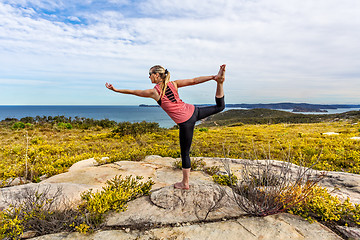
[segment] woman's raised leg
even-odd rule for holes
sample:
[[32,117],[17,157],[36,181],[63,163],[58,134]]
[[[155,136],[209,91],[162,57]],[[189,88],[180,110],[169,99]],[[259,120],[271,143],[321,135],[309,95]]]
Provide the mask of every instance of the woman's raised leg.
[[222,111],[225,108],[224,93],[223,85],[225,80],[225,70],[226,64],[222,65],[221,64],[218,74],[215,79],[217,81],[217,85],[215,97],[216,105],[203,107],[199,107],[199,111],[197,116],[197,120],[199,120]]
[[223,84],[225,80],[225,71],[226,65],[224,64],[225,65],[221,65],[217,76],[216,77],[217,84],[216,95],[214,95],[218,98],[222,98],[224,95]]

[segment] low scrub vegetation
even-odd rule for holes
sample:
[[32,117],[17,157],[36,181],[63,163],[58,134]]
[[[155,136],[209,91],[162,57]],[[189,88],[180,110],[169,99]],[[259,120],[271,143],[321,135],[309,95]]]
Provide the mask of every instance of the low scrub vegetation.
[[245,124],[268,124],[291,123],[318,123],[326,121],[328,122],[335,121],[343,120],[358,121],[360,120],[360,111],[351,111],[342,113],[334,114],[307,114],[293,113],[279,110],[275,110],[259,108],[245,110],[243,109],[234,109],[223,112],[209,117],[199,126],[237,126]]
[[[0,183],[3,188],[14,183],[38,182],[45,178],[67,171],[69,167],[78,161],[94,157],[101,164],[125,160],[136,161],[142,160],[146,155],[157,155],[176,158],[180,157],[178,129],[162,129],[155,123],[117,123],[107,120],[100,121],[79,119],[40,117],[17,120],[9,119],[0,123]],[[224,148],[227,148],[227,158],[258,160],[281,160],[288,164],[293,163],[304,166],[312,166],[316,170],[341,171],[360,174],[360,144],[351,138],[359,136],[359,124],[353,121],[340,121],[302,124],[291,124],[287,123],[250,125],[242,123],[228,127],[215,127],[199,128],[195,130],[191,154],[192,157],[224,157]],[[269,169],[265,171],[251,171],[249,167],[241,179],[231,174],[223,174],[217,166],[207,168],[203,160],[199,159],[193,162],[193,170],[201,170],[211,175],[215,182],[232,187],[238,203],[251,214],[261,216],[286,211],[306,217],[310,220],[331,221],[351,226],[359,224],[360,207],[347,201],[342,202],[323,189],[317,186],[317,180],[308,178],[306,174],[294,176],[298,181],[284,181],[287,171],[286,164],[282,175]],[[57,197],[38,192],[31,193],[36,199],[28,198],[28,203],[20,202],[0,213],[1,231],[2,236],[19,236],[23,231],[34,230],[40,234],[40,230],[30,226],[42,226],[50,221],[64,223],[64,231],[88,232],[100,228],[105,212],[112,210],[124,211],[128,201],[149,192],[153,182],[140,183],[140,179],[118,177],[109,182],[102,192],[87,192],[83,194],[83,202],[76,211],[62,212],[54,207],[53,200]],[[63,229],[56,226],[47,225],[44,229]],[[181,161],[176,161],[174,166],[181,169]],[[252,201],[251,207],[245,199]],[[332,131],[338,134],[324,134]],[[30,202],[40,202],[37,205]]]
[[117,176],[113,179],[108,181],[106,186],[101,191],[97,192],[87,191],[82,194],[82,203],[76,208],[63,198],[61,188],[54,192],[49,188],[43,190],[37,189],[26,189],[16,198],[9,193],[8,199],[12,199],[10,203],[10,207],[0,212],[0,235],[1,239],[19,239],[24,232],[32,231],[37,235],[41,235],[65,231],[70,232],[77,231],[83,233],[92,232],[101,228],[103,224],[105,214],[110,211],[125,211],[128,202],[138,197],[148,194],[154,182],[150,179],[146,182],[142,182],[142,177],[136,177],[128,176],[124,178]]
[[[349,197],[345,201],[341,201],[338,196],[334,196],[326,189],[315,185],[311,190],[307,197],[301,202],[291,207],[288,211],[290,213],[299,215],[307,219],[311,222],[315,220],[329,222],[335,222],[339,225],[349,226],[354,227],[360,227],[360,204],[355,204],[351,203]],[[301,192],[296,193],[301,195]],[[296,190],[300,192],[300,189]]]
[[234,200],[241,209],[250,215],[255,216],[265,216],[282,212],[287,212],[301,216],[311,222],[318,221],[330,223],[333,226],[338,225],[356,227],[360,227],[360,204],[355,204],[351,203],[349,198],[342,202],[337,196],[331,195],[327,189],[319,186],[318,183],[327,174],[324,172],[313,172],[312,167],[295,167],[289,161],[277,162],[269,160],[242,161],[242,168],[239,179],[235,177],[232,172],[228,161],[223,162],[227,175],[213,175],[214,181],[220,184],[229,186],[233,191]]
[[[156,155],[179,158],[180,156],[178,129],[160,129],[157,124],[142,122],[144,123],[122,123],[109,128],[96,126],[89,129],[77,128],[77,124],[65,125],[40,125],[35,123],[32,128],[12,128],[13,124],[0,126],[0,186],[9,186],[13,181],[28,182],[38,182],[47,177],[64,172],[75,162],[92,157],[98,159],[100,164],[125,160],[137,161],[142,159],[147,155]],[[359,136],[359,125],[349,122],[334,122],[330,123],[298,124],[246,125],[231,127],[225,127],[209,128],[205,131],[195,130],[191,153],[191,157],[222,157],[224,143],[229,150],[228,158],[248,159],[255,155],[259,159],[266,159],[268,155],[272,159],[284,159],[284,152],[290,152],[293,157],[291,159],[292,163],[299,164],[306,158],[306,164],[310,165],[317,161],[316,170],[343,171],[353,173],[360,173],[360,145],[352,137]],[[326,135],[325,132],[336,132],[338,135]],[[271,145],[271,149],[263,149],[266,145]],[[103,157],[108,157],[107,162],[102,162]],[[317,159],[321,151],[321,157]]]

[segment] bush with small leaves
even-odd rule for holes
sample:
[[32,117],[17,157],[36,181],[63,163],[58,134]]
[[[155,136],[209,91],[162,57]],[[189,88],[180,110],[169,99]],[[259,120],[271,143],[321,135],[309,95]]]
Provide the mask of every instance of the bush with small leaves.
[[213,166],[211,167],[206,167],[204,168],[204,172],[210,175],[211,176],[215,175],[216,174],[220,171],[220,167],[218,166]]
[[57,125],[58,128],[61,129],[71,129],[74,127],[69,123],[59,122]]
[[182,169],[182,161],[181,160],[177,160],[173,162],[173,167],[176,169]]
[[203,132],[208,132],[208,128],[204,127],[203,128],[199,128],[198,131]]
[[25,124],[22,122],[17,122],[13,124],[11,128],[12,129],[14,130],[23,129],[25,128]]
[[221,184],[219,185],[231,186],[235,185],[238,179],[237,178],[235,175],[231,174],[230,178],[229,175],[225,174],[214,174],[216,175],[212,175],[213,181],[216,183]]
[[[292,165],[288,162],[283,162],[276,165],[270,160],[262,161],[257,160],[253,161],[245,161],[241,162],[242,166],[241,170],[239,171],[240,179],[228,184],[232,188],[234,195],[234,200],[241,209],[247,213],[254,216],[265,216],[285,211],[295,205],[305,200],[311,192],[313,188],[322,178],[325,174],[311,174],[311,168],[307,168],[299,167],[295,170],[292,169]],[[232,174],[228,161],[223,161],[228,179]]]
[[202,159],[195,159],[191,161],[191,169],[194,171],[199,171],[203,170],[206,164],[204,160]]
[[[194,171],[199,171],[204,170],[204,168],[206,164],[204,160],[202,159],[195,159],[191,160],[191,170]],[[173,162],[173,165],[175,169],[182,169],[182,163],[181,159]]]
[[84,201],[81,205],[81,208],[86,209],[90,213],[97,214],[101,215],[111,210],[120,211],[125,211],[127,206],[128,202],[140,196],[148,194],[151,188],[154,183],[151,179],[144,183],[140,181],[144,178],[139,176],[134,177],[130,176],[126,176],[123,180],[120,175],[115,177],[111,180],[107,181],[107,186],[103,187],[102,191],[94,193],[90,190],[82,194],[81,196]]
[[[26,188],[18,195],[14,196],[16,197],[6,196],[12,199],[9,207],[0,212],[0,236],[3,239],[19,239],[19,236],[26,231],[34,231],[38,235],[48,234],[63,231],[72,231],[73,227],[70,226],[71,222],[75,227],[81,223],[81,213],[71,209],[62,197],[62,191],[59,187],[54,194],[50,192],[50,187],[43,190]],[[63,208],[59,208],[60,204]]]
[[[340,225],[343,225],[355,227],[360,227],[360,204],[355,204],[351,203],[349,197],[345,201],[341,201],[337,196],[333,196],[329,193],[327,189],[322,187],[317,186],[313,188],[311,192],[305,200],[295,205],[287,212],[301,216],[312,222],[314,219],[327,222],[336,222]],[[298,189],[299,193],[297,194],[301,194],[301,189]]]
[[104,223],[104,214],[111,210],[120,211],[125,211],[128,202],[138,197],[148,194],[154,182],[150,179],[145,182],[140,182],[144,177],[136,176],[137,177],[128,176],[123,179],[119,176],[108,181],[102,191],[94,193],[90,190],[82,194],[83,201],[79,206],[77,210],[73,208],[62,198],[62,189],[57,189],[56,193],[51,193],[49,187],[40,192],[39,189],[31,189],[26,188],[19,197],[12,202],[10,207],[0,212],[0,235],[1,239],[18,239],[26,231],[35,231],[37,235],[41,235],[65,231],[77,231],[81,233],[91,232],[99,229]]

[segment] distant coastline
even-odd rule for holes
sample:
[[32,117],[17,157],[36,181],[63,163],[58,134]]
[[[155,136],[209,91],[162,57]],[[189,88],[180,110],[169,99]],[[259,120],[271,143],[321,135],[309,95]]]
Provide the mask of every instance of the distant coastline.
[[[247,104],[244,103],[240,104],[226,104],[226,108],[236,108],[251,109],[260,108],[278,110],[293,110],[293,112],[329,112],[326,110],[332,109],[336,109],[343,108],[341,109],[352,108],[359,108],[360,110],[360,104],[320,104],[298,103],[284,103],[254,104]],[[139,107],[159,107],[159,105],[154,105],[140,104]],[[207,105],[212,105],[210,104],[201,104],[196,106]]]
[[139,107],[161,107],[158,105],[150,105],[144,104],[140,104]]
[[320,104],[298,103],[270,103],[268,104],[227,104],[226,107],[233,108],[243,108],[252,109],[256,108],[275,109],[282,109],[286,110],[293,109],[301,109],[306,111],[311,110],[324,110],[328,109],[349,108],[360,108],[360,104]]

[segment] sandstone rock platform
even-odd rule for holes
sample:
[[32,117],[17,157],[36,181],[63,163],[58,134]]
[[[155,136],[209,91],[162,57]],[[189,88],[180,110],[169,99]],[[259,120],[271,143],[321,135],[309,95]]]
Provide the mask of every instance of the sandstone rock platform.
[[[190,190],[174,189],[173,184],[181,179],[183,173],[178,169],[174,169],[173,162],[177,159],[157,156],[148,156],[142,161],[137,162],[129,161],[124,161],[98,166],[94,159],[84,160],[73,165],[68,172],[51,177],[39,183],[34,183],[0,189],[0,208],[6,208],[9,202],[6,198],[17,196],[26,188],[39,190],[50,187],[53,191],[61,186],[64,196],[74,202],[80,201],[80,193],[90,189],[98,190],[105,186],[106,182],[117,175],[128,176],[143,176],[145,181],[150,177],[155,183],[149,196],[144,196],[128,203],[127,211],[118,213],[114,212],[109,214],[106,219],[106,225],[103,230],[90,235],[83,235],[76,233],[60,233],[32,238],[37,240],[78,239],[216,239],[224,238],[237,239],[342,239],[331,230],[319,223],[310,223],[299,217],[284,213],[263,217],[248,217],[233,201],[231,197],[232,191],[225,187],[220,187],[213,182],[211,176],[199,171],[191,172]],[[360,203],[359,175],[346,173],[329,172],[320,184],[331,189],[337,189],[336,194],[344,198],[349,196],[353,203]],[[227,159],[234,174],[239,174],[243,167],[243,162],[249,160],[233,159]],[[219,166],[223,172],[222,163],[224,159],[216,158],[202,158],[208,167]],[[271,161],[276,166],[282,166],[279,161]],[[298,167],[293,165],[294,171]]]

